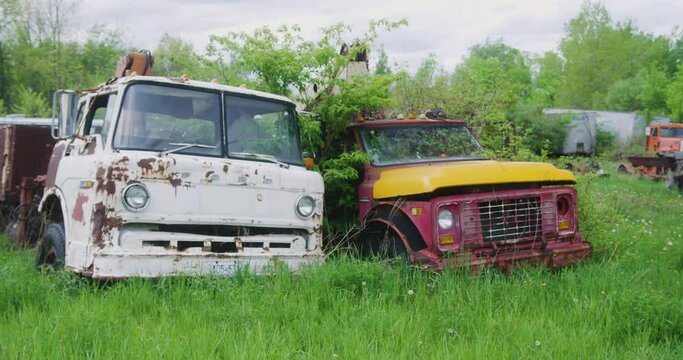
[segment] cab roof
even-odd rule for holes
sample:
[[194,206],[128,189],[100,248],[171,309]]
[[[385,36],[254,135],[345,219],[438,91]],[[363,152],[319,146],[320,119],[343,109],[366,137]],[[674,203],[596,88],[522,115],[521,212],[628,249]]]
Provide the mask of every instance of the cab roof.
[[376,120],[361,122],[355,122],[347,126],[351,128],[362,127],[372,127],[393,126],[412,125],[435,124],[442,124],[465,125],[466,122],[459,120],[445,119],[447,120],[435,119],[407,119],[403,120],[399,119],[385,119],[383,120]]
[[654,124],[650,125],[650,127],[657,128],[683,128],[683,123],[670,123],[668,124]]
[[82,90],[87,93],[96,92],[121,85],[137,82],[153,83],[200,88],[250,96],[270,99],[291,104],[296,104],[291,100],[284,96],[269,93],[240,87],[231,86],[219,83],[207,82],[183,78],[133,75],[120,78],[112,82],[105,83],[93,89]]

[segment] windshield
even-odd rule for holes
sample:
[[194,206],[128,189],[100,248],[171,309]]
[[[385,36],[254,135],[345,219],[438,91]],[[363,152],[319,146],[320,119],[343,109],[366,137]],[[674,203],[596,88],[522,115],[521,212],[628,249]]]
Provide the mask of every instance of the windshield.
[[228,156],[235,158],[243,158],[300,165],[302,161],[297,128],[296,117],[292,105],[259,99],[227,95],[224,102],[225,106]]
[[672,137],[683,138],[683,128],[660,128],[661,132],[660,136],[665,137]]
[[144,84],[134,84],[126,91],[113,144],[114,148],[159,151],[170,151],[185,146],[185,148],[175,151],[179,153],[216,156],[222,156],[220,95],[217,93],[181,88]]
[[484,151],[464,125],[445,124],[425,125],[365,128],[360,131],[365,148],[373,165],[377,166],[439,161],[473,160],[486,158]]

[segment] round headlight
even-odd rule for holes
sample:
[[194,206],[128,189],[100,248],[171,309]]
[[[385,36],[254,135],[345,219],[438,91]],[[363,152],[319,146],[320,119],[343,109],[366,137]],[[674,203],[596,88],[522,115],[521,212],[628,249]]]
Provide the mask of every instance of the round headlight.
[[441,209],[438,213],[438,224],[441,229],[448,229],[452,227],[454,222],[454,217],[451,211],[447,209]]
[[130,210],[136,211],[144,209],[148,204],[150,198],[149,193],[147,189],[144,185],[140,184],[131,184],[123,190],[123,202],[126,207]]
[[296,211],[298,215],[302,217],[307,218],[313,215],[316,206],[315,201],[311,196],[305,195],[297,199],[296,206]]
[[558,197],[557,200],[557,209],[558,215],[563,216],[567,215],[569,213],[570,207],[570,203],[567,197]]

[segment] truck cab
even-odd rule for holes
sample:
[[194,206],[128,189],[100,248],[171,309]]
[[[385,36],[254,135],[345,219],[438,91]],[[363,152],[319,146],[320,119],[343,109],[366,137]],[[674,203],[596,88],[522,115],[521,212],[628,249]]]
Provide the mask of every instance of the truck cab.
[[304,167],[301,153],[295,104],[285,97],[229,86],[180,78],[141,76],[133,75],[122,77],[81,93],[79,97],[60,96],[56,112],[61,115],[54,131],[59,139],[54,148],[47,171],[44,194],[39,208],[48,224],[38,251],[38,262],[48,266],[65,268],[94,278],[107,279],[135,276],[146,277],[186,274],[232,274],[242,269],[259,273],[276,263],[283,263],[292,269],[323,261],[322,238],[323,181],[319,174]]
[[479,266],[492,264],[505,269],[520,261],[541,263],[555,268],[576,263],[590,256],[592,245],[582,239],[578,222],[577,193],[572,186],[576,181],[572,173],[544,163],[502,162],[490,160],[462,121],[424,119],[360,121],[350,126],[358,146],[371,160],[364,166],[363,177],[358,189],[359,215],[363,225],[357,244],[361,253],[367,256],[403,257],[413,264],[435,269],[463,265]]
[[655,124],[646,128],[646,149],[651,152],[664,153],[678,152],[683,151],[683,124]]

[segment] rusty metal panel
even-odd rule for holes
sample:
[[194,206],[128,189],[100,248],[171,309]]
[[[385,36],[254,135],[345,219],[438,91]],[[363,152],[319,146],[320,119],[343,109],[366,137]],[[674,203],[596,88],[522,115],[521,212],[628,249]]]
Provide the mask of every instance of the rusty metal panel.
[[45,175],[54,143],[50,133],[50,127],[44,126],[22,125],[1,125],[0,130],[0,148],[3,152],[0,158],[0,201],[17,201],[19,195],[18,191],[23,178],[34,178],[39,175]]
[[641,166],[650,167],[654,167],[673,168],[675,165],[675,159],[672,157],[666,157],[644,156],[632,156],[628,158],[632,165],[637,167]]

